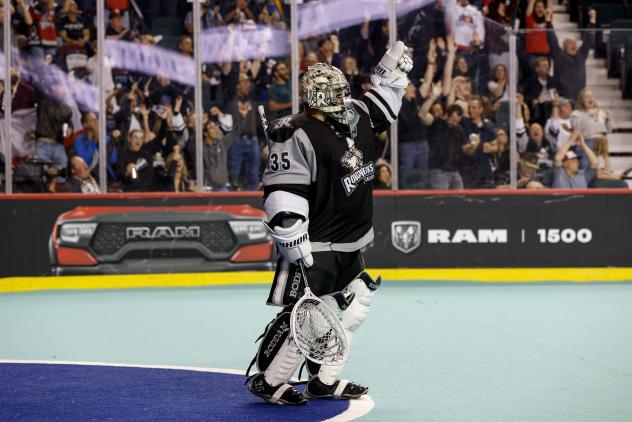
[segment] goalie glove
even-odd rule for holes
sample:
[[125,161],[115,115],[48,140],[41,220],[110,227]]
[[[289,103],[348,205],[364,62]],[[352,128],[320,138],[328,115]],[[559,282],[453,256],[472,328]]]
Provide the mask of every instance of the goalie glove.
[[381,60],[377,65],[375,69],[375,73],[371,77],[374,86],[384,85],[385,86],[403,89],[408,85],[408,79],[407,74],[413,67],[412,59],[405,53],[407,49],[403,41],[397,41],[385,54]]
[[277,245],[280,254],[286,258],[290,263],[295,264],[301,259],[306,267],[310,267],[313,265],[312,248],[309,238],[308,231],[308,221],[303,221],[299,219],[292,226],[285,228],[277,225],[273,228],[266,224],[270,235]]

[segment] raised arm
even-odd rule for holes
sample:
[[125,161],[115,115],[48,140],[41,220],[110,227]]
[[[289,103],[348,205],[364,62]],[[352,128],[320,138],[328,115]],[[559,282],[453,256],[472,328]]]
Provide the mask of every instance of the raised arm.
[[589,22],[587,26],[587,31],[583,32],[582,37],[582,45],[579,50],[579,53],[581,57],[587,58],[590,50],[594,47],[595,41],[595,33],[594,29],[596,25],[597,13],[595,9],[589,10],[588,14],[589,18]]
[[412,61],[406,53],[406,47],[403,42],[397,41],[385,54],[376,67],[375,72],[371,77],[372,87],[357,103],[370,117],[374,134],[380,133],[387,129],[397,118],[402,102],[403,95],[408,84],[408,73],[412,68]]
[[[579,136],[577,140],[577,142],[582,150],[583,150],[590,163],[590,167],[595,170],[598,166],[598,160],[591,148],[587,145],[583,137]],[[557,160],[557,155],[556,158]]]
[[547,32],[546,30],[547,41],[552,54],[554,55],[558,55],[562,53],[559,44],[559,40],[555,31],[555,29],[552,23],[552,9],[547,9],[545,13],[546,18],[546,22]]
[[427,60],[428,59],[423,82],[419,89],[422,98],[427,98],[430,92],[430,91],[436,70],[436,58],[435,41],[433,37],[430,42],[428,48]]
[[516,113],[515,117],[516,123],[517,148],[519,153],[525,152],[527,147],[529,138],[528,137],[526,125],[526,120],[524,116],[522,111],[523,107],[523,96],[519,92],[516,96]]
[[443,79],[443,95],[445,96],[449,95],[452,89],[452,81],[453,69],[455,61],[456,55],[456,45],[452,36],[449,36],[447,41],[448,49],[448,55],[444,66]]
[[143,122],[142,123],[143,129],[145,136],[145,143],[148,143],[152,141],[156,138],[156,134],[149,128],[149,117],[150,111],[143,102],[140,107],[140,114],[141,112]]
[[29,7],[30,6],[26,5],[25,0],[18,0],[18,6],[24,18],[26,24],[30,26],[31,25],[33,25],[33,19],[30,12]]
[[[581,138],[580,132],[576,130],[572,134],[570,138],[564,143],[555,156],[554,161],[554,165],[558,167],[562,165],[563,160],[570,147],[575,144],[577,140]],[[596,162],[596,157],[592,154],[595,160]],[[592,160],[591,163],[592,166]]]
[[532,15],[534,9],[535,1],[536,0],[529,0],[528,3],[525,13],[525,16],[529,16]]
[[432,90],[430,96],[425,100],[420,109],[418,115],[423,122],[426,126],[430,126],[434,120],[434,116],[430,115],[430,110],[436,99],[440,97],[442,90],[441,82],[440,81],[432,85]]

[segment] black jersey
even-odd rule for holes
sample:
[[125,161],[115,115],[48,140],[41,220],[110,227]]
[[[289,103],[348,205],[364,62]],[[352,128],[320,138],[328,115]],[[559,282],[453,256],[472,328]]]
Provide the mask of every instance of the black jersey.
[[280,211],[289,211],[308,217],[310,241],[315,252],[329,250],[348,252],[356,251],[365,246],[373,239],[372,214],[372,188],[375,171],[374,143],[375,135],[386,130],[395,119],[400,108],[403,91],[380,86],[366,93],[359,102],[354,100],[355,111],[359,116],[357,127],[357,136],[352,140],[336,130],[333,125],[303,113],[275,120],[270,126],[270,156],[263,176],[265,208],[270,220]]

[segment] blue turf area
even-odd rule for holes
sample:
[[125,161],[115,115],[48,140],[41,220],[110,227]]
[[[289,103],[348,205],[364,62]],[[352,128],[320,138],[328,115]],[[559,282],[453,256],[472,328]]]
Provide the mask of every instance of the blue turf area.
[[[547,284],[495,284],[387,281],[376,297],[369,319],[354,337],[352,352],[344,377],[369,385],[375,407],[362,421],[587,421],[632,421],[632,283]],[[0,360],[88,361],[154,365],[170,365],[245,370],[256,349],[254,341],[277,310],[266,306],[267,286],[227,287],[210,288],[51,292],[0,295]],[[153,406],[134,397],[130,407],[163,408],[165,412],[198,411],[222,387],[210,382],[207,373],[194,373],[189,381],[170,371],[110,368],[101,385],[91,390],[95,397],[83,396],[83,400],[99,401],[99,392],[125,387],[115,375],[126,373],[135,391],[155,400]],[[256,415],[248,420],[282,417],[276,420],[304,419],[301,410],[269,406],[248,395],[241,376],[227,376],[226,383],[238,389],[228,400],[219,402],[217,409],[255,409]],[[18,377],[20,402],[34,408],[59,403],[43,392],[47,383],[70,383],[68,377],[41,378],[31,374],[37,385],[25,388],[26,375]],[[3,398],[12,387],[1,372]],[[0,404],[0,420],[10,419],[5,402]],[[193,400],[191,407],[174,405],[171,399]],[[338,402],[310,403],[333,411]],[[150,378],[155,388],[143,384],[134,372]],[[173,379],[177,382],[176,391],[160,382]],[[152,420],[139,413],[130,413],[129,419]],[[11,366],[13,371],[30,371]]]
[[316,401],[295,409],[289,415],[286,409],[280,406],[269,406],[255,397],[243,394],[244,377],[226,374],[165,369],[68,365],[16,364],[0,364],[0,419],[42,420],[47,419],[66,421],[95,420],[155,420],[276,421],[319,421],[336,416],[348,407],[348,403]]

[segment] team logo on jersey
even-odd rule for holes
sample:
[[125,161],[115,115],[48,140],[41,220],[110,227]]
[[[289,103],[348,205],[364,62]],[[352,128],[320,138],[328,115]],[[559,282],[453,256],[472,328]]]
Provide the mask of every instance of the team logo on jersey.
[[402,252],[407,254],[418,248],[421,243],[421,224],[417,221],[397,221],[392,223],[391,228],[391,233],[392,243],[394,247]]
[[362,152],[354,147],[346,151],[343,155],[341,159],[341,164],[346,168],[352,171],[354,171],[361,167],[363,163],[363,156]]
[[374,178],[375,170],[373,161],[363,165],[363,156],[362,152],[354,147],[353,147],[344,153],[341,159],[342,166],[352,171],[341,179],[342,184],[347,196],[351,195],[358,187],[362,183],[370,182]]

